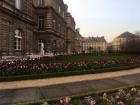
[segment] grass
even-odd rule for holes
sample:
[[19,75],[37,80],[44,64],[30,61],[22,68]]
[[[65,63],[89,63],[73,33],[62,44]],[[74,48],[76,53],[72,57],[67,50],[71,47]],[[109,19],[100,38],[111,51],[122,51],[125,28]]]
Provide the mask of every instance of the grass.
[[[121,60],[126,59],[133,56],[133,55],[120,54],[114,55],[115,54],[110,55],[106,54],[107,55],[97,55],[93,54],[95,55],[89,54],[91,55],[75,55],[65,56],[61,58],[63,59],[59,58],[61,59],[56,59],[52,61],[49,62],[49,63],[64,63],[71,62],[86,61],[96,61],[105,60],[109,61],[114,60]],[[49,61],[43,61],[45,60],[38,62],[39,63],[48,63],[48,62]]]
[[113,55],[96,55],[98,56],[93,55],[90,55],[86,56],[80,56],[70,57],[66,57],[63,61],[63,62],[67,62],[67,61],[71,62],[76,61],[94,61],[105,60],[110,61],[111,60],[115,60],[119,59],[119,60],[128,58],[130,56],[126,55],[117,55],[119,56]]

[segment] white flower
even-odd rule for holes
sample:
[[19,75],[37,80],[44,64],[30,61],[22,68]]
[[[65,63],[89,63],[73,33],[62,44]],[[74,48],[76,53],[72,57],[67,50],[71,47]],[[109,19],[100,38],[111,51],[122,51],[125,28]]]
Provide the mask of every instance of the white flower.
[[42,104],[40,105],[51,105],[49,104],[46,102],[45,102]]

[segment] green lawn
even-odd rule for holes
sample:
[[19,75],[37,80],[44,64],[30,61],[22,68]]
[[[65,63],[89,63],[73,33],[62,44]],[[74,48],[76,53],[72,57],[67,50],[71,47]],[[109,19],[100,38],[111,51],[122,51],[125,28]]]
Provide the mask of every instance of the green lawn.
[[112,60],[121,59],[125,59],[129,57],[128,55],[117,55],[119,56],[113,55],[90,55],[86,56],[79,56],[71,57],[67,57],[63,60],[65,61],[69,60],[67,61],[83,61],[81,60],[88,61],[92,61],[105,60]]
[[67,56],[63,57],[63,59],[56,60],[54,61],[49,62],[52,63],[64,63],[71,62],[86,61],[92,61],[107,60],[107,61],[114,60],[119,60],[126,59],[134,55],[124,55],[120,54],[118,55],[81,55],[71,56]]

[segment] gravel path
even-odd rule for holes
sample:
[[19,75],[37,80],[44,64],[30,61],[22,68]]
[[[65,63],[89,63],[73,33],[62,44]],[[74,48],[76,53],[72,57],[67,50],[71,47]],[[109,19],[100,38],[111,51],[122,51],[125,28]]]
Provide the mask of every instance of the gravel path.
[[0,85],[0,90],[7,89],[18,89],[22,88],[37,87],[47,86],[54,85],[69,83],[78,82],[92,80],[102,79],[115,77],[126,76],[126,75],[139,74],[140,72],[140,68],[136,68],[136,69],[127,70],[123,71],[111,72],[107,73],[93,74],[82,75],[74,76],[64,77],[52,78],[46,79],[30,80],[17,81],[9,82],[1,82]]

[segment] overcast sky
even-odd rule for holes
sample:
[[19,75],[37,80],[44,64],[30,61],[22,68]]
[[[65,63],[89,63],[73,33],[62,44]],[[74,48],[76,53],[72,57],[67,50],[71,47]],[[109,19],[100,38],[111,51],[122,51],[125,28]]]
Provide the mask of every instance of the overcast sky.
[[126,31],[128,31],[134,33],[139,30],[140,30],[140,0],[64,0],[65,3],[69,6],[69,10],[75,19],[78,28],[80,28],[80,33],[81,31],[82,36],[105,36],[106,40],[110,42],[113,38]]

